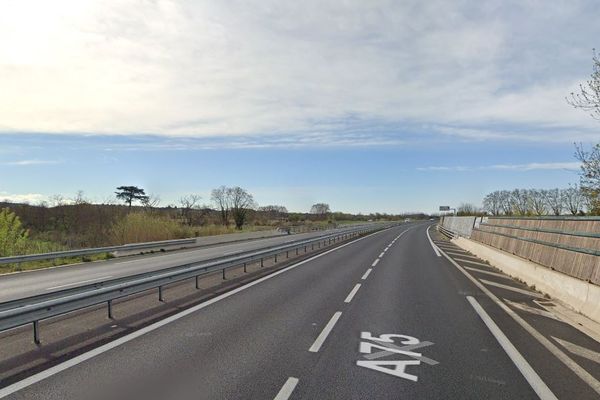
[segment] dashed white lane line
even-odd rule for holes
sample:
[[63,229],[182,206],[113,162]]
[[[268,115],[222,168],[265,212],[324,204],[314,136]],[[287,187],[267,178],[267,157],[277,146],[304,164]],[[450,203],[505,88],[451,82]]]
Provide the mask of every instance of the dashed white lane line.
[[86,283],[90,283],[93,282],[107,279],[112,277],[112,275],[108,275],[110,276],[105,276],[87,280],[75,282],[73,283],[47,288],[44,290],[50,290],[63,288],[67,287],[74,286]]
[[274,399],[275,400],[288,400],[292,393],[299,381],[300,380],[294,377],[289,377],[288,379],[282,387]]
[[335,313],[319,335],[313,344],[309,349],[309,352],[318,352],[323,344],[327,337],[330,333],[343,313],[339,311]]
[[472,306],[509,357],[539,397],[542,400],[558,399],[540,377],[510,341],[476,300],[471,296],[467,296],[467,299]]
[[285,273],[302,265],[348,246],[372,236],[385,232],[385,230],[375,232],[321,253],[266,276],[258,279],[185,310],[126,335],[120,338],[61,363],[22,380],[0,389],[0,400],[23,389],[82,363],[97,356],[120,346],[153,331],[196,312],[211,305],[270,279]]
[[361,285],[362,284],[356,284],[355,286],[348,295],[344,301],[346,303],[350,303],[356,294],[359,289]]
[[380,252],[380,256],[379,254],[378,258],[381,258],[385,255],[383,251],[381,254]]
[[372,263],[372,267],[375,267],[378,263],[380,259],[379,258],[377,259]]
[[373,269],[369,268],[362,277],[361,279],[364,280],[366,280],[369,275],[372,271],[372,270]]
[[434,243],[431,238],[429,232],[431,225],[427,228],[426,232],[427,236],[432,247],[437,257],[441,257],[441,253],[440,253],[438,248]]

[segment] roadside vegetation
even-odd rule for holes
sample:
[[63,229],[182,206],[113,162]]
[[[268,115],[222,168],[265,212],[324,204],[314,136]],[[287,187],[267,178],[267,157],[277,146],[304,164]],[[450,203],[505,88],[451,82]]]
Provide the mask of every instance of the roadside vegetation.
[[[161,207],[159,196],[146,194],[143,188],[132,186],[118,186],[113,199],[97,204],[88,200],[82,190],[70,198],[55,194],[48,202],[33,204],[0,202],[0,257],[99,247],[243,232],[278,229],[291,232],[301,232],[331,228],[342,224],[371,221],[399,220],[406,218],[427,218],[424,214],[405,215],[371,214],[367,215],[332,212],[328,204],[318,203],[312,206],[308,212],[289,212],[284,206],[276,205],[259,206],[249,192],[239,187],[220,187],[212,191],[210,203],[202,203],[202,197],[196,194],[189,194],[179,199],[178,203]],[[39,268],[70,263],[86,262],[110,258],[109,253],[91,256],[23,263],[19,265],[0,265],[0,273]]]

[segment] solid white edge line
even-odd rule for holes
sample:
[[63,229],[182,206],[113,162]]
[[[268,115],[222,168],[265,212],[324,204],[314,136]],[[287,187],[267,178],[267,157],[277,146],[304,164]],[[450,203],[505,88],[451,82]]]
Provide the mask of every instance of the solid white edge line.
[[359,238],[319,254],[263,277],[211,299],[138,330],[127,335],[54,366],[1,389],[0,390],[0,399],[8,396],[18,391],[50,377],[119,346],[155,330],[177,320],[242,291],[318,258],[367,238],[374,235],[387,231],[387,228]]
[[545,400],[558,399],[540,377],[510,341],[476,300],[471,296],[467,296],[466,298],[492,334],[532,388],[536,393],[540,399]]
[[428,226],[428,227],[426,231],[427,235],[427,236],[432,247],[435,253],[438,257],[441,257],[440,251],[436,245],[435,245],[430,236],[429,231],[429,230],[432,225]]
[[309,352],[318,352],[329,334],[332,330],[342,314],[341,310],[334,313],[334,314],[327,324],[323,329],[313,344],[309,349]]
[[299,381],[300,380],[294,377],[289,377],[280,390],[274,399],[275,400],[288,400],[292,393]]
[[378,257],[372,264],[371,266],[374,267],[377,265],[380,259]]
[[102,280],[113,277],[111,276],[113,275],[107,275],[109,276],[104,276],[92,279],[81,281],[71,283],[57,286],[44,289],[46,290],[50,290],[68,287],[71,286],[79,285],[84,283],[88,283],[100,280]]
[[364,280],[366,280],[369,275],[372,271],[372,268],[369,268],[362,277],[361,279]]
[[346,303],[350,303],[356,294],[359,289],[361,285],[362,284],[356,284],[355,286],[348,295],[344,301]]
[[562,351],[553,343],[535,329],[504,303],[488,289],[449,256],[444,251],[440,250],[444,257],[471,281],[475,285],[524,329],[550,352],[562,362],[581,379],[593,389],[596,393],[600,394],[600,382],[593,376]]

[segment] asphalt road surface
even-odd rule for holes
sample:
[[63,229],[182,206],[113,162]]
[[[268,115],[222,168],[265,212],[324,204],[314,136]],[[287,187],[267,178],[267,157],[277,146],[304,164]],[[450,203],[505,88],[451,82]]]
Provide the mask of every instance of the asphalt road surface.
[[114,279],[142,273],[155,271],[188,263],[202,261],[225,256],[239,252],[255,250],[262,248],[323,235],[329,232],[318,231],[308,233],[289,235],[284,235],[270,238],[253,240],[192,249],[120,258],[104,261],[92,262],[47,269],[34,270],[22,273],[0,275],[0,303],[7,301],[60,290],[110,279]]
[[548,301],[433,234],[433,239],[452,261],[435,249],[427,234],[427,223],[414,226],[398,226],[354,241],[268,275],[33,376],[0,390],[0,397],[12,399],[416,399],[594,399],[600,397],[600,344],[544,309]]

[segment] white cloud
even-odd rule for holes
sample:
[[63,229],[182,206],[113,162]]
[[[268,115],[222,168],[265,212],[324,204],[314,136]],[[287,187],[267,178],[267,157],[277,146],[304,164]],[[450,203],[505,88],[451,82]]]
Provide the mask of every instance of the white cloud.
[[26,203],[35,204],[47,200],[47,196],[37,193],[15,194],[10,194],[6,192],[0,192],[0,201],[3,202],[22,203]]
[[324,1],[284,2],[276,0],[217,2],[206,1],[70,0],[23,0],[0,4],[0,131],[137,134],[148,133],[173,136],[292,135],[296,140],[304,134],[334,137],[363,120],[376,127],[393,124],[397,142],[402,143],[404,124],[434,124],[462,131],[462,140],[494,140],[515,137],[504,129],[492,129],[485,135],[474,133],[490,123],[509,126],[520,137],[544,141],[547,129],[555,129],[557,141],[589,140],[594,121],[565,104],[564,96],[591,71],[591,49],[595,43],[580,40],[600,36],[600,28],[592,13],[585,11],[595,3],[588,1],[555,2],[529,1],[450,2],[444,1]]
[[546,163],[538,163],[516,164],[498,164],[486,166],[438,166],[418,167],[417,170],[422,171],[454,171],[458,172],[486,170],[503,170],[522,171],[545,170],[579,170],[582,165],[578,162],[550,162]]
[[27,159],[23,160],[19,160],[2,162],[3,165],[12,166],[21,166],[42,165],[50,165],[57,164],[61,163],[61,161],[55,160],[48,160],[30,159]]

